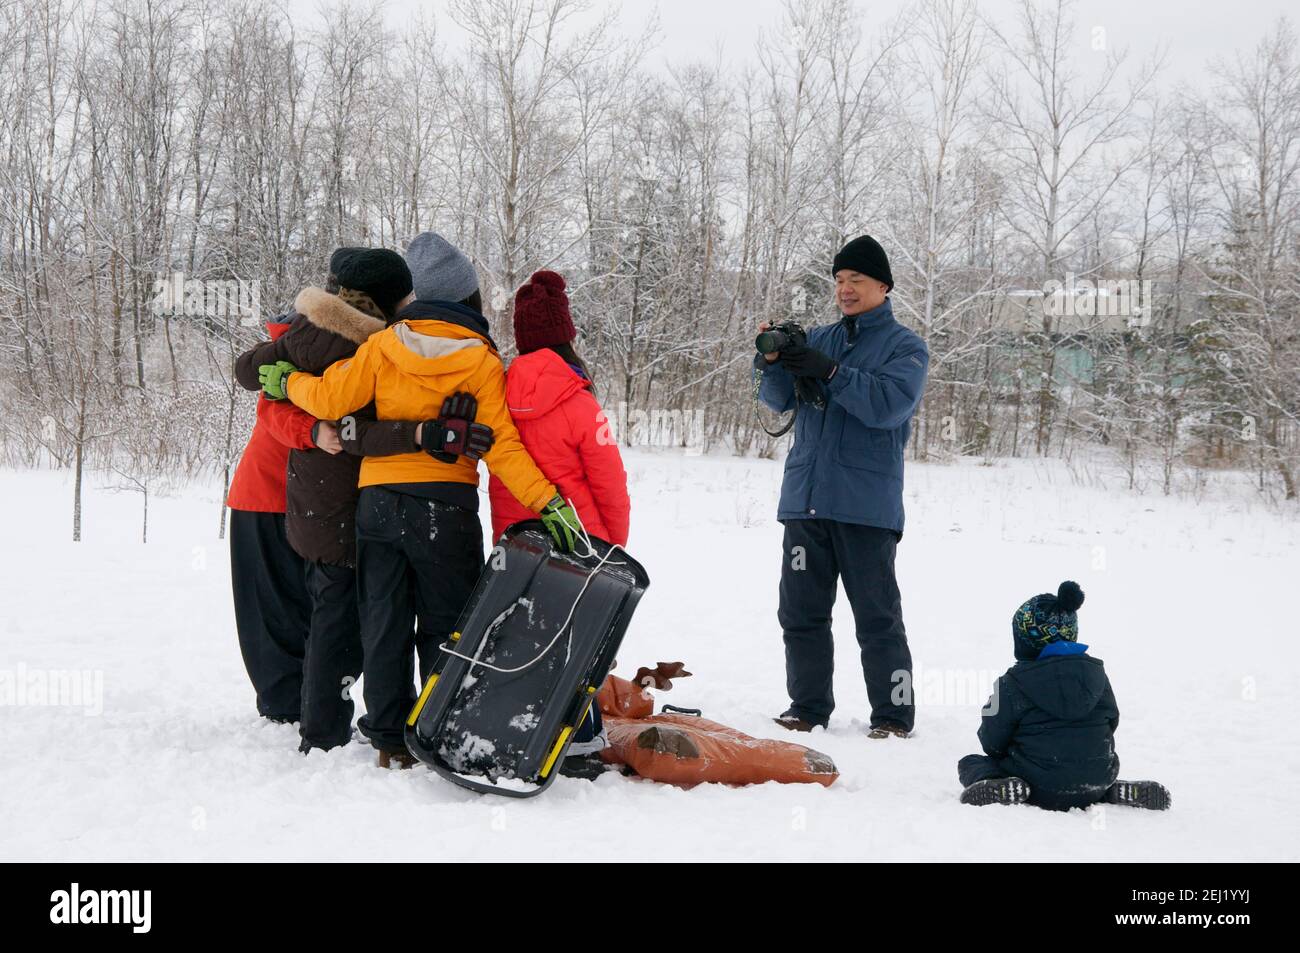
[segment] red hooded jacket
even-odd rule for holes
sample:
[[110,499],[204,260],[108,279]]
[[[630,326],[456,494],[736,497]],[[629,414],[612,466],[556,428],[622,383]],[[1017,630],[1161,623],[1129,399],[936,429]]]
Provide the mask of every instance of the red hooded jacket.
[[[261,394],[258,401],[256,423],[233,477],[226,502],[231,509],[245,511],[282,513],[286,511],[286,476],[290,449],[310,449],[315,446],[310,433],[317,419],[287,401],[274,401]],[[290,327],[288,323],[270,322],[267,326],[272,341],[284,334]]]
[[[630,506],[625,469],[601,407],[592,392],[590,383],[553,350],[545,348],[517,357],[506,371],[506,402],[526,450],[543,473],[573,505],[588,533],[612,543],[626,545],[629,529]],[[536,514],[519,503],[494,475],[489,483],[493,530],[497,538],[511,523],[536,518]]]

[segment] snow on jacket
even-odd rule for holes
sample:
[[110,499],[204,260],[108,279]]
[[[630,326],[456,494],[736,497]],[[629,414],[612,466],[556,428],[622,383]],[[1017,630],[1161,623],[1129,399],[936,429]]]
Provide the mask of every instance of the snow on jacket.
[[1117,777],[1119,765],[1113,738],[1119,722],[1119,709],[1102,661],[1085,654],[1071,654],[1018,662],[996,681],[992,698],[982,713],[978,736],[985,753],[996,759],[1008,774],[1023,778],[1032,789],[1031,802],[1056,810],[1096,803]]
[[[629,529],[630,507],[626,473],[616,444],[610,437],[609,427],[589,381],[552,350],[546,347],[515,358],[507,372],[506,392],[508,408],[525,448],[544,474],[573,505],[588,533],[609,542],[626,546]],[[498,538],[508,525],[535,517],[495,475],[488,483],[494,536]]]
[[894,319],[889,299],[879,307],[828,326],[815,328],[808,332],[808,346],[821,350],[840,363],[837,371],[824,386],[827,399],[824,411],[794,399],[794,378],[778,362],[769,366],[761,355],[755,359],[755,373],[761,374],[759,398],[778,413],[796,409],[793,445],[787,457],[778,510],[778,520],[818,518],[904,531],[903,457],[910,433],[911,419],[923,393],[929,358],[925,342]]
[[[286,512],[286,484],[288,457],[291,449],[308,449],[315,446],[310,433],[317,419],[285,401],[273,401],[261,395],[258,401],[254,427],[231,482],[226,503],[232,510],[280,513]],[[281,318],[268,322],[267,329],[273,341],[289,330],[290,325]]]
[[[470,392],[478,401],[477,419],[494,429],[495,442],[484,458],[491,473],[499,476],[514,495],[538,513],[556,492],[526,452],[506,407],[504,369],[480,315],[454,302],[416,302],[404,309],[397,322],[364,342],[352,357],[334,364],[319,377],[300,372],[288,376],[286,394],[295,404],[322,419],[338,419],[373,402],[379,420],[418,420],[436,418],[446,397],[458,391]],[[443,463],[420,449],[410,453],[364,458],[360,471],[359,486],[412,483],[461,483],[478,486],[477,463],[462,456],[453,463]]]

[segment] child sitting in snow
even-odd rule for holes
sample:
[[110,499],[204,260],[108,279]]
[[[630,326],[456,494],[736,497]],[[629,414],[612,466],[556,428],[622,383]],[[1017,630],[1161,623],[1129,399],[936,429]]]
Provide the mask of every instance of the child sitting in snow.
[[971,754],[959,760],[958,773],[964,788],[960,801],[972,805],[1028,803],[1048,809],[1065,810],[1100,802],[1163,810],[1171,805],[1170,793],[1159,783],[1116,781],[1119,765],[1113,736],[1119,721],[1118,707],[1102,662],[1086,654],[1088,646],[1077,642],[1078,630],[1077,611],[1085,597],[1077,583],[1065,581],[1054,595],[1044,592],[1019,606],[1012,619],[1014,653],[1017,661],[994,685],[993,695],[983,711],[978,736],[985,754]]

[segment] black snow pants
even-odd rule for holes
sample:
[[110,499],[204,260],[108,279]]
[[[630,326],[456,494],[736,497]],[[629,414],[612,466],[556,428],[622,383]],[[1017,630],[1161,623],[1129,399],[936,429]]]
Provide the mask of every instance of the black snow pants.
[[838,581],[842,579],[853,613],[873,726],[890,723],[912,730],[915,713],[911,682],[911,657],[902,618],[901,599],[895,576],[894,563],[898,534],[891,530],[822,519],[790,519],[785,524],[778,618],[784,634],[788,694],[792,702],[787,712],[814,724],[825,726],[835,706],[832,687],[834,655],[831,621]]
[[[1004,762],[985,754],[971,754],[961,758],[958,763],[958,776],[963,788],[980,781],[1017,776],[1017,772]],[[1082,798],[1077,791],[1054,791],[1039,784],[1029,783],[1030,792],[1027,803],[1047,810],[1066,811],[1075,807],[1083,807],[1101,800],[1104,790]],[[1114,758],[1112,776],[1118,772],[1118,758]]]
[[264,717],[292,722],[300,719],[304,657],[311,616],[311,602],[305,582],[305,563],[287,542],[284,514],[234,510],[230,512],[231,577],[237,635],[245,666],[256,693],[257,710]]
[[368,486],[361,490],[357,512],[357,575],[363,651],[363,696],[367,712],[358,721],[358,729],[378,748],[394,753],[405,752],[404,726],[417,698],[414,655],[418,649],[421,685],[428,676],[443,644],[452,632],[484,566],[482,528],[477,515],[470,510],[439,501],[413,496],[380,486]]
[[971,754],[961,758],[958,763],[958,770],[959,780],[963,788],[980,781],[1006,778],[1012,775],[1005,770],[997,760],[990,756],[982,754]]
[[362,651],[357,594],[357,576],[354,568],[309,561],[306,565],[306,578],[312,604],[310,629],[305,648],[300,732],[303,752],[315,748],[326,750],[349,742],[354,711],[351,689],[362,672]]

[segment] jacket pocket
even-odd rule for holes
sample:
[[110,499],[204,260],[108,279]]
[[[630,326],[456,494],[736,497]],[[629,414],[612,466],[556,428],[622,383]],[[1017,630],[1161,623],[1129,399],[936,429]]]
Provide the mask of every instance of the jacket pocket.
[[840,437],[836,444],[835,459],[838,464],[846,467],[901,476],[902,464],[902,451],[897,430],[868,427],[846,413],[844,417]]

